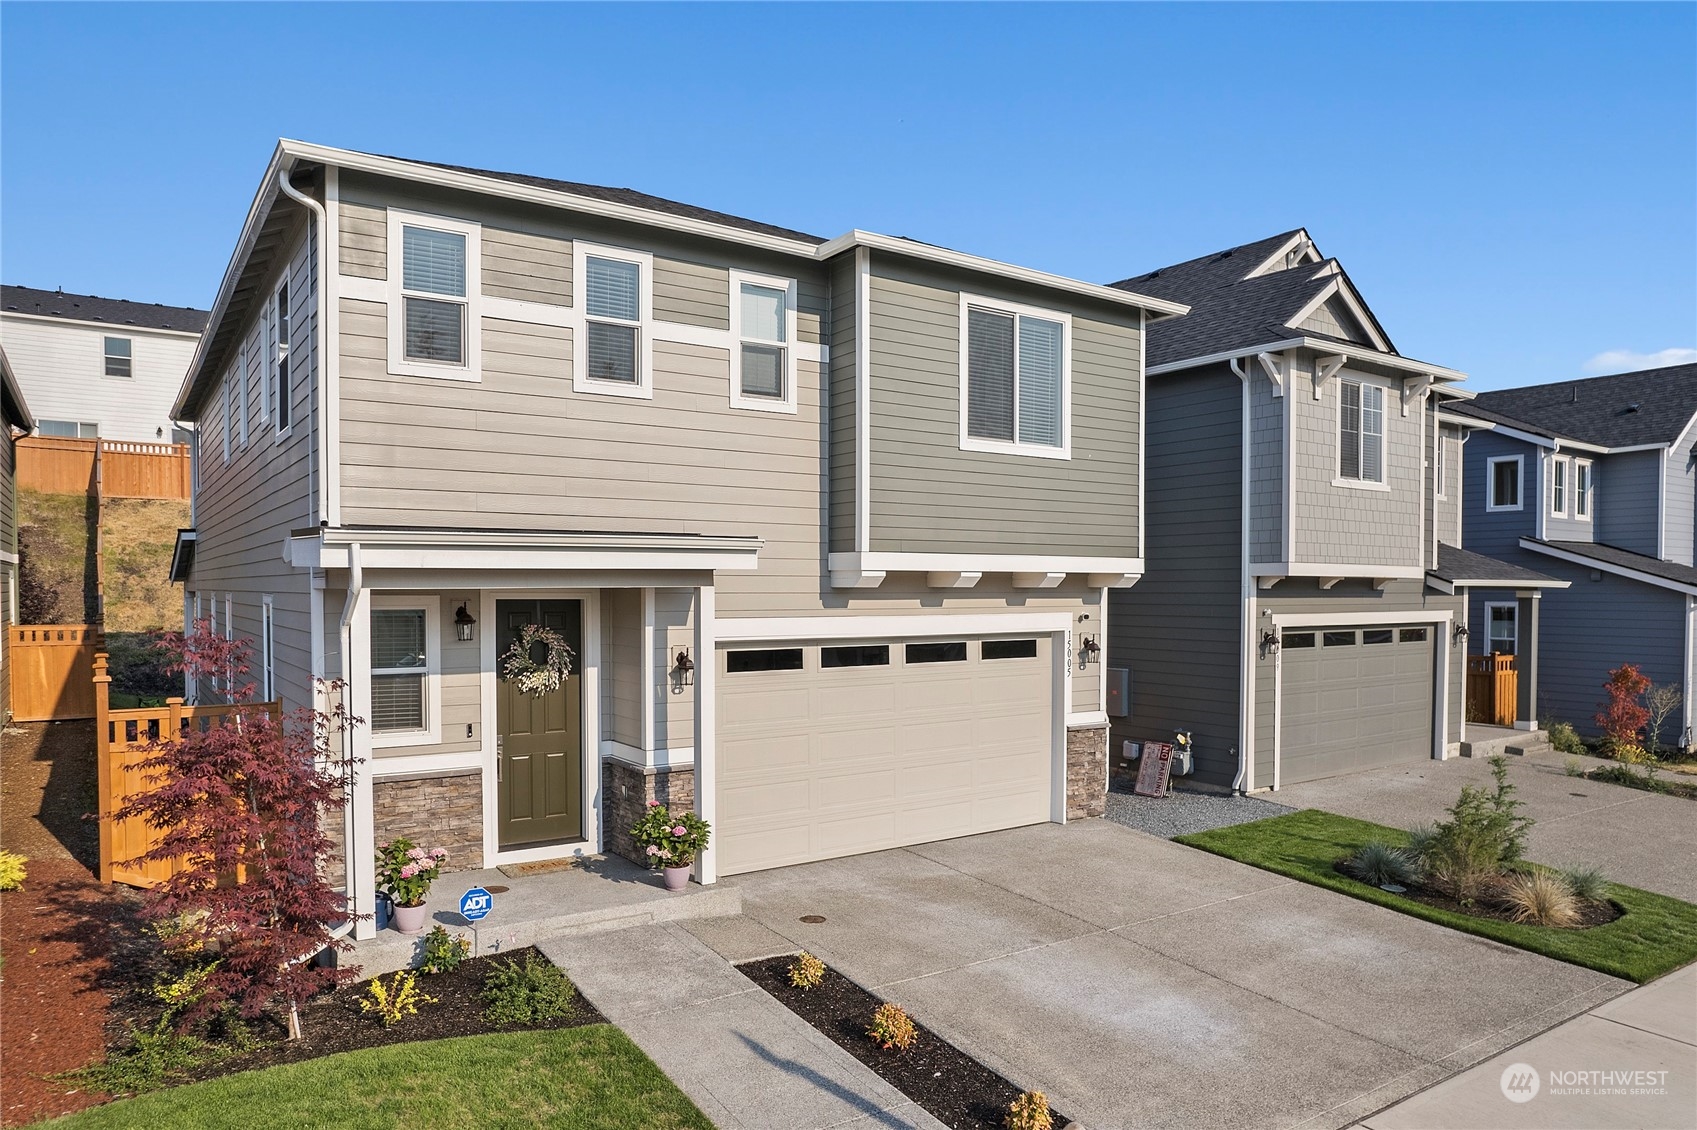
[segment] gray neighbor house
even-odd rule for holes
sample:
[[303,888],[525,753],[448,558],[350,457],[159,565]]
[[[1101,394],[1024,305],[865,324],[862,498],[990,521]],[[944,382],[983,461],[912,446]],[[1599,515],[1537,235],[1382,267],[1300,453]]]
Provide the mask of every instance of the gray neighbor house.
[[[1298,229],[1131,278],[1114,285],[1188,305],[1190,313],[1148,326],[1145,575],[1136,586],[1110,594],[1109,685],[1129,684],[1111,723],[1110,766],[1118,774],[1130,768],[1127,742],[1193,733],[1196,783],[1251,792],[1376,767],[1463,753],[1470,591],[1486,583],[1527,599],[1564,583],[1525,563],[1463,550],[1462,442],[1471,420],[1453,411],[1468,399],[1458,371],[1400,355],[1338,261],[1323,257],[1306,231]],[[1516,725],[1535,730],[1536,651],[1523,658]]]
[[1465,497],[1465,547],[1567,580],[1568,589],[1548,592],[1533,620],[1508,589],[1477,589],[1469,623],[1473,636],[1497,652],[1538,646],[1542,657],[1537,702],[1541,717],[1569,722],[1593,734],[1608,672],[1624,663],[1636,663],[1654,683],[1678,686],[1684,702],[1661,735],[1665,744],[1690,744],[1694,722],[1694,673],[1697,669],[1697,495],[1693,448],[1697,435],[1697,365],[1686,365],[1483,393],[1455,410],[1479,423],[1466,446],[1467,477],[1476,487]]

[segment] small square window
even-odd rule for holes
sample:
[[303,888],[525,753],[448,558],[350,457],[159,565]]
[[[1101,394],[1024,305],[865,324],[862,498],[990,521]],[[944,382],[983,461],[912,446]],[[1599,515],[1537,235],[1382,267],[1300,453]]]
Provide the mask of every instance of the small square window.
[[1329,631],[1323,633],[1323,643],[1324,647],[1347,646],[1354,646],[1357,641],[1357,634],[1353,631]]
[[1035,658],[1037,654],[1037,639],[1016,639],[1014,640],[986,640],[981,643],[981,660],[995,660]]
[[877,666],[887,666],[890,661],[890,649],[888,645],[842,645],[821,647],[821,667],[828,669],[850,667]]
[[801,670],[803,666],[803,650],[799,648],[782,648],[778,649],[753,649],[729,651],[726,658],[728,673],[748,673]]
[[1362,641],[1364,645],[1389,644],[1394,641],[1394,629],[1369,629],[1362,632]]
[[1315,648],[1316,639],[1315,634],[1311,632],[1292,633],[1288,632],[1282,636],[1281,647],[1286,648]]
[[1521,456],[1508,456],[1489,458],[1487,464],[1488,510],[1518,510],[1522,508],[1521,495]]
[[109,377],[128,378],[132,377],[132,343],[130,339],[119,337],[104,337],[104,375]]
[[1427,628],[1404,628],[1399,630],[1399,641],[1403,643],[1411,643],[1424,642],[1428,639]]
[[921,664],[951,662],[961,662],[967,660],[967,644],[963,641],[958,642],[920,643],[908,643],[905,648],[905,659],[908,664]]

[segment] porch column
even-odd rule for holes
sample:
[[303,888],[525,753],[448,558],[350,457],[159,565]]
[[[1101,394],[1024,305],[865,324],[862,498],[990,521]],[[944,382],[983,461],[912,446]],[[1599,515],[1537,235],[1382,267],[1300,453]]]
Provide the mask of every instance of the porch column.
[[708,584],[697,587],[694,629],[695,682],[694,738],[694,780],[695,810],[700,817],[714,826],[709,848],[698,856],[695,875],[700,884],[709,885],[716,881],[716,847],[712,845],[718,835],[716,808],[716,605],[714,585]]
[[376,912],[373,771],[371,732],[370,634],[371,592],[361,586],[352,593],[352,611],[344,631],[345,639],[343,676],[349,714],[365,721],[352,729],[349,739],[353,764],[351,768],[349,838],[345,852],[348,870],[346,883],[354,914],[366,916],[355,924],[354,937],[363,941],[377,934]]
[[1517,591],[1518,638],[1516,642],[1517,699],[1515,728],[1525,730],[1536,730],[1537,678],[1539,646],[1539,613],[1541,602],[1540,589]]

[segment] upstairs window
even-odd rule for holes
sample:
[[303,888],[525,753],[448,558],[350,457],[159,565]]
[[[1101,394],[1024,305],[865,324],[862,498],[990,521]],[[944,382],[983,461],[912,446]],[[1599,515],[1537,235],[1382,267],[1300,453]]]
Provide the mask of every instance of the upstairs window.
[[[475,223],[390,209],[388,213],[388,370],[394,374],[474,381],[481,380],[479,347],[481,266],[480,252],[481,226]],[[267,369],[278,368],[278,373],[266,375],[283,391],[288,335],[287,295],[280,287],[267,313],[276,323],[278,349],[267,357]]]
[[1067,458],[1069,454],[1069,319],[1062,315],[976,299],[963,299],[962,449]]
[[1445,443],[1441,428],[1436,433],[1434,457],[1434,473],[1435,493],[1438,498],[1446,498],[1446,476]]
[[1346,482],[1383,484],[1385,480],[1384,465],[1384,390],[1382,386],[1347,380],[1340,383],[1339,459],[1339,477]]
[[646,253],[594,246],[577,241],[574,248],[577,311],[574,386],[580,391],[646,398],[652,396],[648,335],[644,322],[652,308],[652,256]]
[[268,370],[268,402],[275,405],[275,429],[279,436],[288,433],[290,426],[290,410],[289,366],[290,338],[289,284],[285,279],[275,294],[274,306],[272,358]]
[[103,349],[104,355],[104,375],[108,377],[129,378],[133,377],[132,360],[132,339],[120,337],[105,337]]
[[1575,465],[1574,508],[1575,517],[1581,519],[1589,519],[1591,515],[1591,498],[1593,487],[1593,464],[1587,460],[1576,460]]
[[1565,517],[1567,513],[1568,485],[1568,474],[1569,460],[1562,458],[1556,458],[1551,461],[1551,482],[1550,505],[1551,515],[1557,517]]
[[796,284],[789,280],[731,272],[731,329],[737,352],[732,401],[734,407],[771,411],[796,411],[792,342]]
[[1490,457],[1487,461],[1487,511],[1522,510],[1521,489],[1521,473],[1522,455]]
[[93,439],[98,438],[98,424],[90,422],[67,421],[38,419],[36,434],[46,437]]

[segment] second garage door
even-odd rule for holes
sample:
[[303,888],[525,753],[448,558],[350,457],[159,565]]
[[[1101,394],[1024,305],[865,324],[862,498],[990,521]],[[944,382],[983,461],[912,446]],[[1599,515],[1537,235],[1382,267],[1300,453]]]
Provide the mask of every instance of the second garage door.
[[1377,767],[1423,760],[1432,757],[1434,674],[1431,625],[1394,626],[1286,629],[1281,638],[1282,715],[1280,745],[1280,780],[1285,785]]
[[1053,750],[1053,658],[1049,636],[1014,639],[835,642],[722,650],[719,661],[717,850],[720,873],[733,874],[1048,821]]

